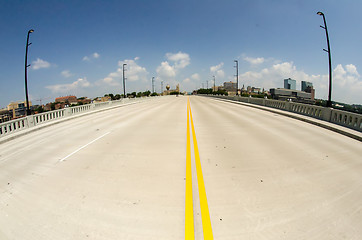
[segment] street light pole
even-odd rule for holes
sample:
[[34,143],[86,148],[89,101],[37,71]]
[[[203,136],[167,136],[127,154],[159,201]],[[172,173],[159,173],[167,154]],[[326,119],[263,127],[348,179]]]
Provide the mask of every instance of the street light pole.
[[128,64],[123,64],[123,86],[124,94],[124,98],[126,98],[126,94],[125,83],[125,66]]
[[215,82],[215,76],[213,76],[214,84],[214,91],[213,89],[214,93],[216,91]]
[[26,100],[26,104],[27,108],[26,115],[30,115],[31,114],[29,105],[28,94],[27,77],[27,69],[30,65],[27,64],[28,48],[31,44],[30,42],[29,44],[29,37],[30,33],[34,32],[33,28],[28,31],[27,38],[26,48],[25,59],[25,88]]
[[152,93],[154,93],[154,78],[153,76],[151,82],[152,80]]
[[236,66],[236,77],[237,81],[236,86],[236,95],[238,95],[238,78],[239,80],[238,71],[238,60],[234,60],[234,61],[236,64],[235,68]]
[[331,58],[331,52],[330,48],[329,37],[328,33],[327,26],[324,13],[320,12],[317,12],[317,14],[323,17],[324,25],[325,26],[319,26],[324,29],[325,29],[327,41],[327,44],[328,50],[324,49],[323,50],[327,52],[328,52],[329,62],[329,91],[328,96],[327,107],[332,107],[331,95],[332,89],[332,75]]
[[163,81],[161,81],[161,96],[163,96]]

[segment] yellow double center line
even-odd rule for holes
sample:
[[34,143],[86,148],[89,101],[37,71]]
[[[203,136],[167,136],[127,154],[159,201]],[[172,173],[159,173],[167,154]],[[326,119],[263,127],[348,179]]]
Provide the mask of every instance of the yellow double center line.
[[200,205],[204,239],[211,240],[213,239],[212,229],[205,188],[201,166],[200,158],[198,148],[194,125],[192,116],[191,107],[189,99],[188,98],[187,107],[187,135],[186,158],[186,188],[185,211],[185,240],[195,240],[194,227],[193,198],[192,187],[192,180],[191,157],[191,149],[190,126],[190,119],[193,138],[193,142],[195,158],[195,162],[196,168],[198,185],[199,193]]

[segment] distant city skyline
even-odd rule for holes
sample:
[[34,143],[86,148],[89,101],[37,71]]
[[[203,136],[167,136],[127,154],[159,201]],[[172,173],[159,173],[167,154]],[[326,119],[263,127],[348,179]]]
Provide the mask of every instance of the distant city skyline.
[[362,7],[362,1],[350,1],[344,2],[323,0],[318,2],[312,0],[272,1],[263,0],[251,1],[236,0],[218,1],[211,0],[187,1],[94,1],[67,0],[63,1],[47,0],[24,1],[15,0],[0,2],[0,26],[3,36],[0,40],[0,64],[1,68],[0,83],[0,107],[4,109],[11,101],[25,101],[24,78],[24,59],[27,30],[34,29],[30,36],[30,43],[28,61],[31,65],[28,72],[28,83],[30,99],[34,105],[53,101],[57,97],[70,95],[95,97],[110,93],[123,93],[122,76],[122,65],[127,64],[126,92],[141,92],[152,89],[152,77],[155,77],[155,91],[160,92],[161,80],[164,87],[168,84],[173,88],[180,83],[180,91],[190,91],[200,88],[207,80],[211,88],[215,75],[216,85],[235,80],[234,60],[239,60],[239,89],[244,85],[268,89],[283,87],[283,79],[291,78],[297,81],[296,89],[301,89],[301,81],[312,82],[317,98],[328,99],[328,55],[322,50],[327,47],[324,29],[320,28],[324,20],[316,13],[321,10],[325,14],[330,35],[333,73],[332,101],[348,103],[362,104],[362,78],[359,72],[362,67],[362,63],[360,58],[362,33],[356,26],[362,19],[359,12]]

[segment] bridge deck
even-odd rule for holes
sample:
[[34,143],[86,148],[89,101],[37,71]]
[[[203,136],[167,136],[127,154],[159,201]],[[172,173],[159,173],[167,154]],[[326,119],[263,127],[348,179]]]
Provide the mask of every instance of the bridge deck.
[[[187,120],[187,97],[168,97],[88,115],[39,130],[0,144],[0,239],[185,239],[185,223],[191,219],[185,216]],[[200,97],[190,97],[192,115],[198,147],[213,237],[219,239],[359,239],[362,235],[362,150],[361,143],[355,140],[313,125],[261,110]],[[195,165],[193,141],[191,132],[191,159],[194,232],[196,239],[203,239],[203,230],[200,208],[198,177]]]

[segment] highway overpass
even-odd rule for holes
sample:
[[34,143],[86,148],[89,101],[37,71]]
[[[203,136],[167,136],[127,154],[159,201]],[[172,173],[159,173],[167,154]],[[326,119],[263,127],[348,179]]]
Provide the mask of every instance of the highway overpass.
[[[360,141],[315,125],[272,112],[243,105],[202,97],[189,97],[190,105],[186,96],[172,97],[157,98],[128,105],[124,105],[59,122],[46,127],[40,127],[14,137],[8,136],[0,139],[0,239],[158,239],[234,239],[362,239],[362,146]],[[362,133],[355,131],[355,135],[360,137]]]

